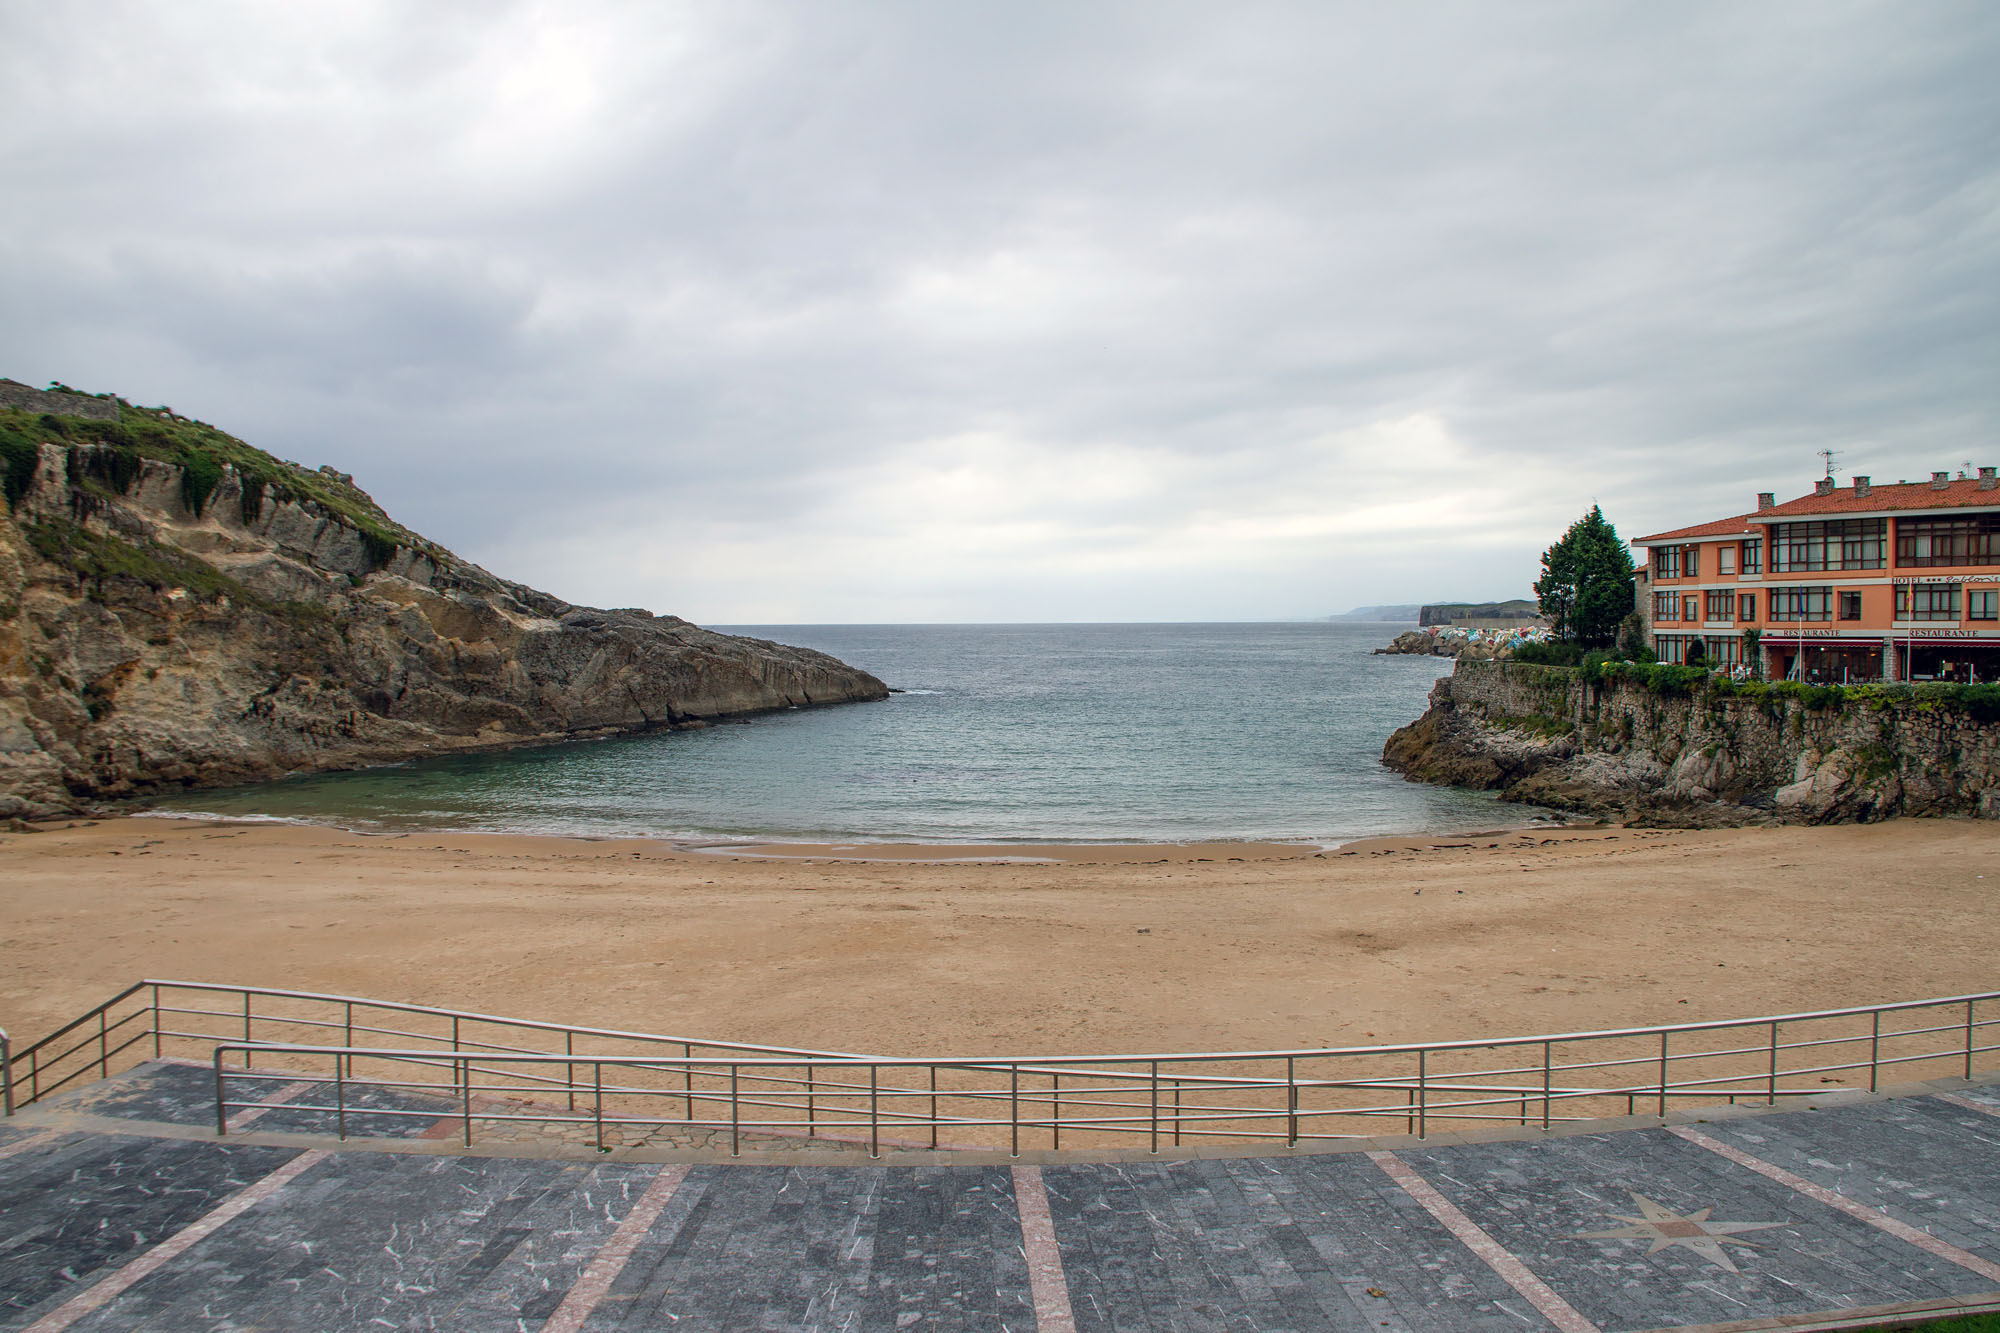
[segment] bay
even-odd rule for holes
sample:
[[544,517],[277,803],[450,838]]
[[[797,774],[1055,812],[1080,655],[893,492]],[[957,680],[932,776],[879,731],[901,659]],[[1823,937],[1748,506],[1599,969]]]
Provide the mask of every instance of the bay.
[[1476,794],[1407,783],[1378,763],[1389,732],[1418,716],[1446,659],[1374,655],[1401,626],[1344,623],[736,626],[719,629],[824,650],[874,673],[900,692],[884,703],[779,712],[696,730],[451,757],[179,797],[159,804],[162,812],[291,819],[349,827],[820,841],[1077,842],[1256,840],[1335,842],[1371,834],[1456,832],[1524,822],[1538,812]]

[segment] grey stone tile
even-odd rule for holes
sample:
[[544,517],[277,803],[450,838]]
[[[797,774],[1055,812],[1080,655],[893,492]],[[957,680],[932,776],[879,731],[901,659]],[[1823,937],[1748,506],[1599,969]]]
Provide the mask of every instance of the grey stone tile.
[[[1401,1154],[1410,1165],[1583,1314],[1605,1328],[1656,1328],[1871,1306],[1990,1289],[1991,1282],[1662,1130]],[[1741,1235],[1754,1245],[1721,1247],[1739,1271],[1732,1272],[1681,1244],[1651,1254],[1645,1239],[1585,1239],[1582,1233],[1622,1228],[1620,1218],[1640,1215],[1634,1194],[1644,1196],[1683,1217],[1711,1208],[1710,1221],[1782,1224]]]
[[837,1168],[695,1167],[586,1326],[589,1330],[632,1329],[1032,1329],[1033,1319],[1009,1172],[1003,1167]]
[[21,1327],[75,1295],[103,1274],[167,1238],[296,1155],[295,1150],[115,1136],[70,1135],[49,1147],[0,1159],[0,1328]]
[[1364,1155],[1050,1167],[1044,1173],[1079,1330],[1366,1329],[1462,1330],[1519,1329],[1525,1303]]

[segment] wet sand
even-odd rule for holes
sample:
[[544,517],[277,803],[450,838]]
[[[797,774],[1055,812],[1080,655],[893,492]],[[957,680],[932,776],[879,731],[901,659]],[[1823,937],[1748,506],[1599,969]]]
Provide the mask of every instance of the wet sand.
[[29,1041],[141,977],[248,983],[468,1008],[507,1015],[713,1038],[904,1055],[1218,1050],[1444,1039],[1727,1018],[2000,988],[2000,824],[1912,819],[1861,827],[1667,831],[1618,828],[1377,839],[1328,850],[1288,845],[689,848],[661,842],[444,834],[367,836],[320,828],[136,818],[0,837],[0,1028]]

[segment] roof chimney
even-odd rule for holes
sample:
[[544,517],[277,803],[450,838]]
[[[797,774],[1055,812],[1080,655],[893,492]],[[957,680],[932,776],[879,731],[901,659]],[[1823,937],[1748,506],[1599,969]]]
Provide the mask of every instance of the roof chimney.
[[1771,492],[1759,492],[1757,496],[1756,510],[1760,512],[1775,507],[1775,494]]
[[1871,478],[1866,475],[1857,475],[1853,477],[1854,492],[1857,497],[1864,497],[1870,494],[1871,488]]
[[1981,490],[1993,490],[2000,485],[2000,479],[1996,479],[1996,468],[1990,467],[1979,467],[1977,488]]
[[1815,496],[1827,496],[1832,495],[1836,487],[1832,477],[1824,477],[1816,482]]
[[1935,490],[1944,490],[1949,488],[1949,471],[1933,471],[1931,475],[1930,489]]

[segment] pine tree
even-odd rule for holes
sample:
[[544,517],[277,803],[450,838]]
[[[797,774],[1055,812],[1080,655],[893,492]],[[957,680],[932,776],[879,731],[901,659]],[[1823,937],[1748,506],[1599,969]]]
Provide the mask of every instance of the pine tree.
[[1634,565],[1628,549],[1595,505],[1542,556],[1543,573],[1534,586],[1543,615],[1550,621],[1555,638],[1587,648],[1609,647],[1615,641],[1620,621],[1634,609]]

